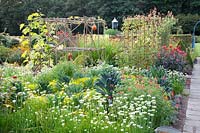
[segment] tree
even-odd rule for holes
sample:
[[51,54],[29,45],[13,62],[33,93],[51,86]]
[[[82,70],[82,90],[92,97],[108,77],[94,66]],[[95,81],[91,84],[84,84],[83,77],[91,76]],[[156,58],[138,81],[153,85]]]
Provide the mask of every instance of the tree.
[[8,33],[15,35],[19,35],[20,33],[19,28],[19,24],[26,21],[26,17],[33,12],[40,12],[44,14],[48,17],[58,17],[81,16],[100,16],[107,21],[109,27],[113,18],[116,17],[119,21],[121,23],[124,16],[139,14],[144,14],[148,13],[150,9],[157,8],[159,12],[166,14],[168,11],[172,11],[174,15],[182,14],[186,14],[190,13],[193,14],[200,13],[200,0],[36,0],[0,0],[0,32],[3,32],[6,27]]
[[64,17],[65,15],[64,11],[65,7],[65,4],[66,0],[42,0],[38,1],[32,0],[4,0],[0,1],[0,9],[1,7],[0,16],[0,32],[3,32],[5,28],[7,33],[8,32],[12,35],[20,35],[21,33],[19,29],[20,22],[21,23],[26,22],[26,17],[30,14],[34,12],[40,12],[44,13],[47,17]]
[[4,31],[8,32],[12,34],[16,34],[17,32],[16,28],[17,29],[19,29],[19,25],[20,21],[24,19],[22,15],[20,15],[22,11],[23,12],[21,8],[19,7],[22,5],[22,1],[20,0],[4,0],[0,1],[0,9],[1,7],[0,14],[0,21],[1,23],[0,28],[0,32]]

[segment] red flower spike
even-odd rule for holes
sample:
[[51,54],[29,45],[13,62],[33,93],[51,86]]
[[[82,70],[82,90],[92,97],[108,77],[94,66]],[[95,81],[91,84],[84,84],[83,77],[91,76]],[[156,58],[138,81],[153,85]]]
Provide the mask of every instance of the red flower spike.
[[169,48],[172,49],[173,47],[172,43],[171,45],[170,43]]
[[71,61],[72,59],[72,53],[68,53],[68,61]]
[[15,76],[12,76],[13,79],[17,79],[17,76],[13,75]]
[[181,49],[181,46],[179,45],[176,47],[179,49]]

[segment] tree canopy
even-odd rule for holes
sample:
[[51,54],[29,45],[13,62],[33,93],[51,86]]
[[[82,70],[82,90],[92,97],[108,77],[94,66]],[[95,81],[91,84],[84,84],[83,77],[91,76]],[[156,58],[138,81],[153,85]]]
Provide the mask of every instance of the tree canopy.
[[48,17],[58,17],[81,16],[99,16],[107,21],[109,27],[111,23],[111,20],[115,17],[121,22],[124,16],[139,14],[143,14],[147,13],[151,9],[155,7],[162,13],[166,13],[171,10],[175,15],[182,14],[198,14],[200,11],[200,0],[195,0],[191,1],[191,0],[151,0],[41,0],[37,1],[33,0],[0,0],[0,32],[6,31],[13,35],[17,35],[21,34],[19,28],[19,24],[25,21],[27,16],[33,12],[41,12]]

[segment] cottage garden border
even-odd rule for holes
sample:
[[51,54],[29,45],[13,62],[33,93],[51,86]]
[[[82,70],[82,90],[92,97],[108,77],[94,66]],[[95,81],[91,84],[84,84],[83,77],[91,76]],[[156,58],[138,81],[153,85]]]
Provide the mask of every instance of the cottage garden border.
[[[179,108],[176,104],[180,104],[176,98],[177,94],[181,94],[185,85],[185,75],[182,73],[187,62],[186,57],[189,54],[188,51],[183,51],[184,45],[180,44],[177,46],[170,45],[164,46],[160,46],[161,50],[153,56],[156,63],[152,66],[147,68],[148,64],[153,64],[144,58],[143,68],[127,67],[121,67],[128,63],[131,67],[136,61],[129,58],[126,60],[123,59],[124,51],[133,57],[138,55],[131,51],[125,51],[126,45],[122,46],[123,51],[118,53],[116,56],[118,64],[121,68],[102,63],[93,67],[83,67],[85,64],[76,65],[71,56],[69,61],[64,61],[53,66],[49,59],[51,55],[48,43],[54,39],[45,36],[49,32],[43,21],[37,18],[43,16],[36,13],[28,17],[29,22],[28,26],[22,25],[20,27],[23,31],[24,35],[28,34],[37,39],[33,43],[33,50],[27,50],[23,56],[27,55],[26,61],[31,65],[17,67],[5,64],[1,68],[0,74],[1,86],[1,96],[0,103],[2,110],[0,114],[2,118],[0,122],[1,127],[0,130],[4,132],[12,131],[55,132],[135,132],[139,133],[148,132],[153,132],[156,127],[163,125],[170,125],[176,117],[175,113]],[[130,49],[130,44],[138,50],[143,48],[141,55],[145,58],[151,58],[145,52],[151,52],[151,49],[147,49],[143,42],[146,42],[150,47],[152,42],[149,39],[150,32],[147,29],[152,27],[147,24],[153,18],[159,17],[159,23],[156,28],[160,30],[155,37],[166,37],[162,34],[170,34],[170,29],[173,24],[174,18],[171,16],[162,19],[153,10],[152,15],[139,17],[142,23],[131,23],[131,27],[130,31],[137,29],[134,33],[138,35],[128,35],[129,40],[127,45]],[[22,35],[23,45],[30,45],[31,43]],[[39,29],[40,33],[34,33],[35,29]],[[137,43],[137,45],[133,46],[132,43]],[[51,65],[52,68],[46,67]],[[36,72],[32,73],[31,69]],[[145,32],[138,32],[141,30]]]

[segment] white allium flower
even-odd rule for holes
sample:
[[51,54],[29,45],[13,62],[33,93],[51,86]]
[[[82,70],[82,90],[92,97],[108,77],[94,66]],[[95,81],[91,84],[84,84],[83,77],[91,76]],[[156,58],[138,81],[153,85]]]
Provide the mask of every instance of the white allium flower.
[[143,109],[147,109],[147,107],[146,106],[142,106]]
[[82,99],[78,101],[82,104],[83,102],[84,104],[84,100]]

